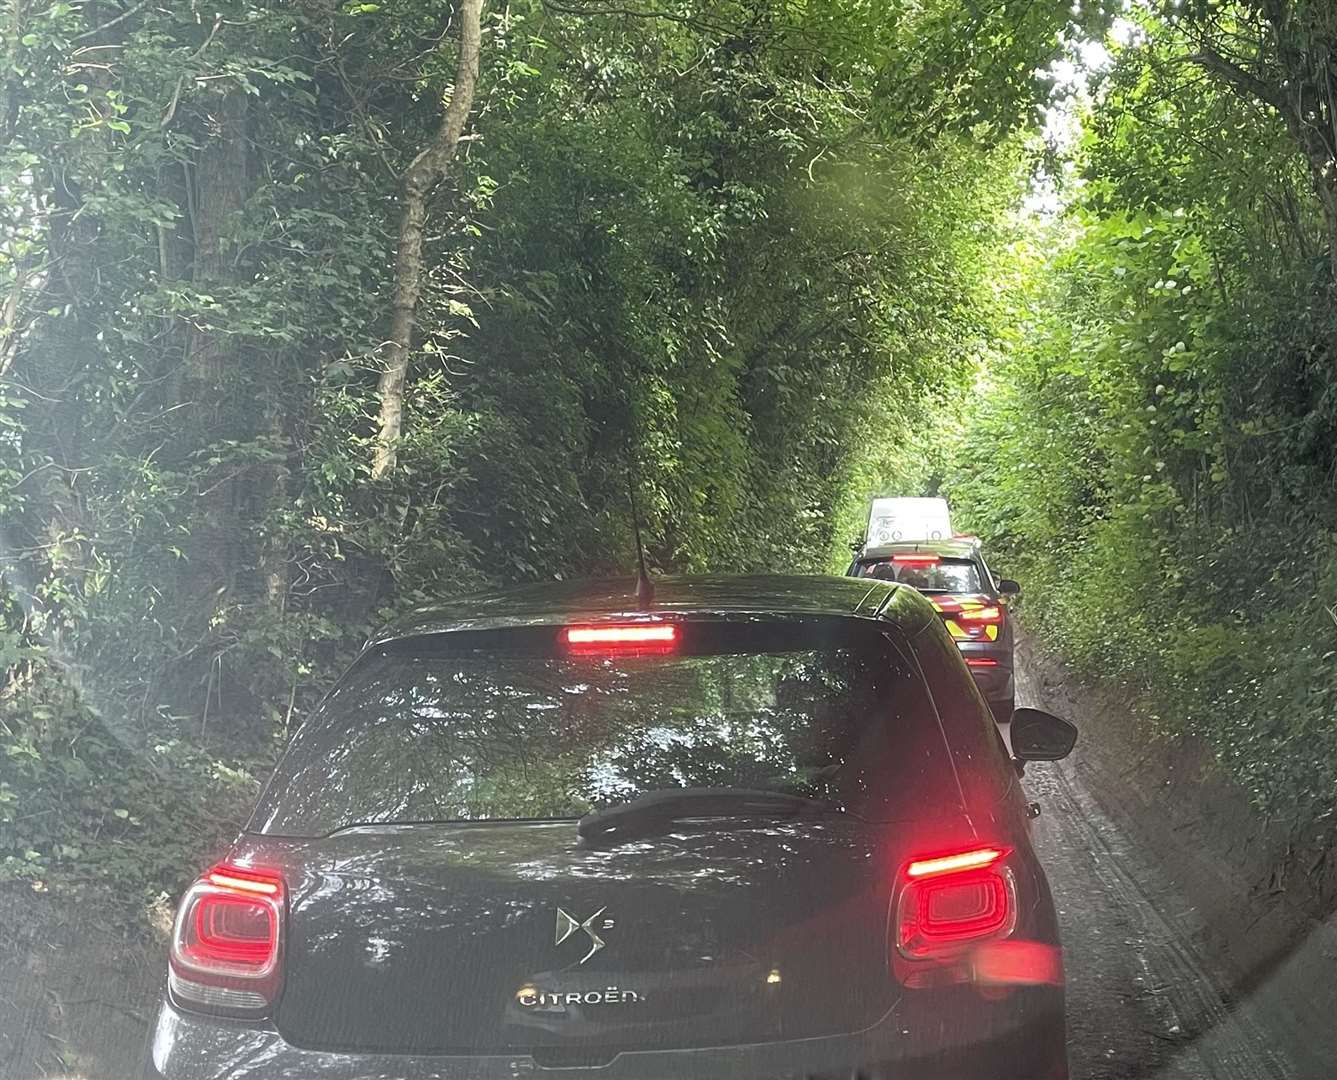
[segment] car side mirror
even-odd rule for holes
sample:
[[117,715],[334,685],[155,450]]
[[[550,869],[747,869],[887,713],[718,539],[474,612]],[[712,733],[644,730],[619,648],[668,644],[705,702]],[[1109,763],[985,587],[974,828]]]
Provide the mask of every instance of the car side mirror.
[[1077,740],[1078,732],[1076,726],[1068,721],[1038,709],[1022,707],[1013,712],[1009,733],[1013,753],[1018,762],[1062,760],[1070,754]]
[[1014,596],[1019,594],[1021,590],[1019,583],[1012,579],[1003,578],[997,580],[996,588],[1000,595],[1009,596]]

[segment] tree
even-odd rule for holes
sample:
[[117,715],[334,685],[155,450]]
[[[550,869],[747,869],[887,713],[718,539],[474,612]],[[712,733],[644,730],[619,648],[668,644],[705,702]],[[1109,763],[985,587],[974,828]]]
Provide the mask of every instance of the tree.
[[[831,508],[861,500],[869,476],[900,457],[939,399],[967,381],[988,329],[999,222],[1018,191],[1022,160],[1008,132],[1028,123],[1037,81],[1016,71],[1048,59],[1067,4],[1036,4],[997,69],[988,50],[956,49],[955,3],[878,6],[859,1],[687,0],[673,5],[517,0],[484,16],[477,0],[452,8],[420,0],[360,4],[225,0],[209,19],[187,6],[26,0],[1,17],[0,211],[0,526],[12,603],[1,605],[0,642],[12,692],[0,696],[0,873],[60,878],[75,829],[147,782],[124,761],[149,746],[164,789],[216,796],[266,763],[377,622],[466,589],[530,580],[626,573],[633,564],[625,479],[636,475],[650,561],[667,570],[824,568],[837,527]],[[133,887],[173,888],[164,822],[121,828],[107,861],[142,839],[147,868]],[[919,38],[951,78],[931,124],[900,114],[926,69],[902,70]],[[968,7],[958,25],[1004,37],[1025,3]],[[26,801],[22,829],[5,820],[5,783]],[[88,728],[117,752],[86,757]]]
[[1179,19],[1194,49],[1188,58],[1238,94],[1277,112],[1306,162],[1326,225],[1332,281],[1337,283],[1337,102],[1334,98],[1334,58],[1337,54],[1337,8],[1327,0],[1252,0],[1234,4],[1200,0],[1184,7]]
[[386,365],[379,381],[379,425],[372,469],[372,478],[380,478],[394,468],[403,419],[405,389],[412,346],[415,315],[420,298],[423,273],[423,244],[429,195],[447,173],[471,110],[479,73],[482,0],[460,0],[460,32],[456,76],[450,98],[433,138],[415,157],[404,173],[389,334],[385,347]]

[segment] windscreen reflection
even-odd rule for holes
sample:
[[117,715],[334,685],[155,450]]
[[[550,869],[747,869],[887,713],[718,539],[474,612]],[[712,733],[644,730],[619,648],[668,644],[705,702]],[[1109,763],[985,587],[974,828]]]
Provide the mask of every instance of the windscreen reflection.
[[879,650],[834,649],[806,652],[615,658],[384,656],[355,672],[296,740],[257,811],[253,827],[273,835],[319,836],[358,824],[570,818],[664,788],[733,787],[778,791],[826,800],[871,819],[893,819],[913,794],[929,799],[944,754],[933,737],[932,713],[919,682],[894,656]]

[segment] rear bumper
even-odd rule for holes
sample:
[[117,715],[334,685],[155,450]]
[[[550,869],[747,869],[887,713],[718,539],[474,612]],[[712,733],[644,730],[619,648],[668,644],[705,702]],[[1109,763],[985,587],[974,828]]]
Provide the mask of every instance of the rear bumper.
[[[1013,651],[1010,641],[1005,644],[965,642],[959,643],[960,650],[969,667],[973,678],[982,695],[990,702],[1001,702],[1013,699],[1015,695],[1015,685],[1013,669]],[[970,660],[993,661],[989,666],[970,665]]]
[[546,1067],[526,1053],[463,1056],[362,1054],[306,1050],[288,1044],[272,1027],[247,1025],[192,1015],[163,1003],[151,1034],[144,1080],[288,1080],[318,1076],[323,1080],[514,1080],[527,1076],[540,1080],[661,1080],[747,1077],[751,1080],[823,1080],[852,1074],[902,1080],[1067,1080],[1062,988],[1038,987],[1012,991],[1001,1001],[985,1001],[971,988],[910,993],[873,1026],[853,1034],[714,1048],[623,1052],[601,1065]]

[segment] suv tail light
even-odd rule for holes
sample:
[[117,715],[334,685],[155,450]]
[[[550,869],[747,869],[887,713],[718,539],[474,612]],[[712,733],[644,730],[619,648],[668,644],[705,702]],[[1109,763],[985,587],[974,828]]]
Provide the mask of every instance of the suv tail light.
[[1007,614],[1002,606],[991,602],[986,598],[946,596],[941,595],[929,598],[943,618],[950,635],[957,641],[996,641]]
[[983,847],[913,860],[906,865],[895,920],[895,944],[898,955],[908,960],[956,959],[979,943],[1009,936],[1016,927],[1017,905],[1015,878],[1005,861],[1010,849],[999,847]]
[[285,883],[278,873],[224,865],[216,866],[193,884],[183,898],[176,917],[169,956],[169,990],[173,998],[189,1008],[232,1015],[258,1015],[271,1009],[282,986],[282,957],[286,895]]

